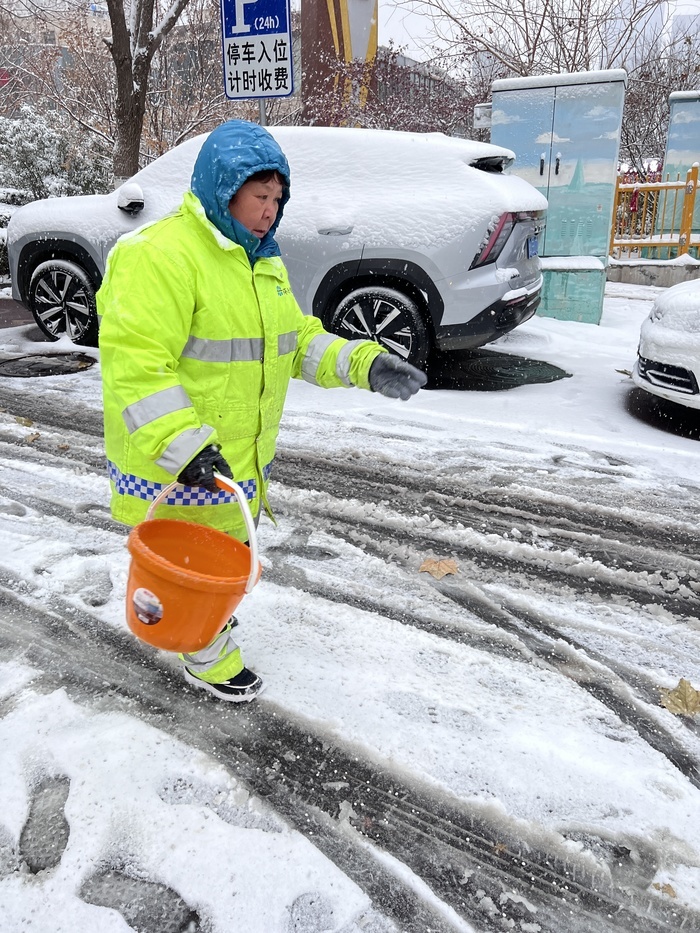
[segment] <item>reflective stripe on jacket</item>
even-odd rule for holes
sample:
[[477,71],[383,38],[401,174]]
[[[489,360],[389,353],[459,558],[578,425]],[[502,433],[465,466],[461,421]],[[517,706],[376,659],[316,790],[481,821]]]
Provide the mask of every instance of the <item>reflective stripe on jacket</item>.
[[[117,520],[132,525],[143,520],[151,500],[203,447],[216,442],[248,496],[254,516],[262,505],[271,514],[265,493],[290,376],[325,387],[357,386],[368,389],[368,368],[382,349],[371,341],[347,341],[325,332],[319,319],[303,314],[293,296],[281,257],[260,257],[252,268],[243,248],[226,238],[207,220],[199,200],[188,191],[178,212],[121,238],[110,254],[104,281],[98,293],[106,450],[110,467],[112,513]],[[171,501],[181,503],[159,507],[158,516],[201,522],[244,537],[243,518],[227,493],[212,495],[198,487]]]

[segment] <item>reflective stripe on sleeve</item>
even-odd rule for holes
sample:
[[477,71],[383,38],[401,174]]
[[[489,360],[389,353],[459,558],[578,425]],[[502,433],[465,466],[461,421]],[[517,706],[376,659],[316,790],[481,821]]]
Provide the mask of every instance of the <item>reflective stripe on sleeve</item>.
[[278,355],[281,356],[291,353],[295,351],[298,343],[298,335],[297,331],[293,331],[278,335]]
[[155,461],[157,465],[174,475],[178,474],[181,470],[206,443],[209,438],[214,434],[214,429],[206,424],[200,427],[188,429],[180,433],[168,446],[160,457]]
[[350,356],[354,349],[369,342],[365,340],[351,340],[339,352],[336,363],[336,375],[345,385],[349,387],[354,385],[350,378]]
[[215,340],[191,336],[188,340],[182,353],[182,357],[208,362],[218,362],[222,363],[262,361],[263,356],[264,342],[262,338],[235,338],[228,340]]
[[122,416],[129,433],[133,433],[140,428],[163,416],[183,409],[192,407],[192,402],[182,386],[176,385],[152,394],[128,406],[122,411]]
[[306,381],[318,386],[316,375],[323,356],[330,345],[339,339],[337,335],[329,334],[318,334],[311,339],[302,363],[302,378]]

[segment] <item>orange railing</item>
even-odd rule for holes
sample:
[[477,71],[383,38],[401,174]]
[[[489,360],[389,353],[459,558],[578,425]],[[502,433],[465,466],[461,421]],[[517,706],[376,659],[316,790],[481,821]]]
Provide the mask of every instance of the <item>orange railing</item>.
[[626,183],[624,178],[618,178],[616,188],[615,207],[610,245],[610,256],[617,259],[669,259],[689,253],[697,258],[700,245],[700,230],[693,231],[693,219],[698,183],[698,164],[687,171],[685,182],[678,177],[672,182],[667,175],[665,181],[637,183]]

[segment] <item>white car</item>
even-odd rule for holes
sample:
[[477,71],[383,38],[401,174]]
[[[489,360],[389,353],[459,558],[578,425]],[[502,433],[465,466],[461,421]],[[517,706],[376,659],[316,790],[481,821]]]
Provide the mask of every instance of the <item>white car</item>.
[[632,377],[635,384],[649,393],[691,408],[700,409],[700,278],[671,287],[657,297],[648,318],[642,323],[637,360],[633,369]]
[[[424,366],[432,347],[444,350],[478,347],[499,337],[536,313],[542,284],[537,245],[545,222],[546,199],[524,180],[504,172],[515,157],[509,149],[447,136],[349,128],[271,127],[291,166],[291,194],[277,236],[296,297],[304,312],[319,316],[330,331],[349,337],[370,337],[417,366]],[[160,157],[111,194],[42,200],[15,211],[8,228],[8,250],[13,296],[31,310],[39,327],[50,340],[67,333],[77,343],[96,344],[98,326],[93,295],[101,282],[107,255],[118,236],[176,209],[189,183],[193,164],[205,135],[184,143]]]

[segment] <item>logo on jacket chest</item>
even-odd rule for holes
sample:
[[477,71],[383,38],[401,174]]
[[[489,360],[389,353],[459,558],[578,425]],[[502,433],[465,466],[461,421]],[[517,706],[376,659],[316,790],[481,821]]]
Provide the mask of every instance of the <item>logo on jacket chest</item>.
[[286,295],[291,295],[292,293],[291,287],[287,286],[284,287],[277,285],[276,288],[278,296],[282,297]]

